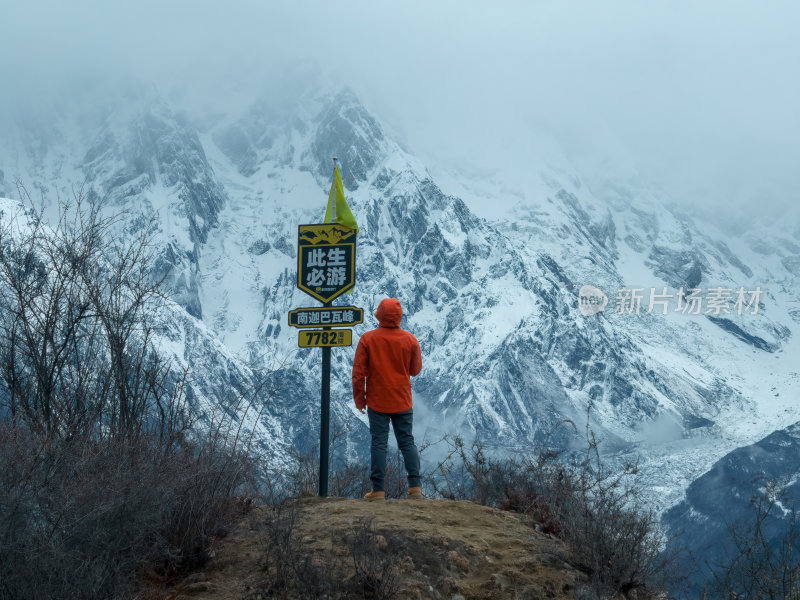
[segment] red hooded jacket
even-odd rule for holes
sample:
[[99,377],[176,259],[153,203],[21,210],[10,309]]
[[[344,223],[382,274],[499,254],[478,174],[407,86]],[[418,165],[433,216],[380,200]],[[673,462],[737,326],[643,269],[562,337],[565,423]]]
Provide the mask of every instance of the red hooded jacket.
[[373,410],[386,413],[403,412],[412,409],[412,400],[410,376],[415,376],[420,372],[422,367],[420,347],[414,335],[399,328],[402,316],[402,306],[396,298],[388,298],[381,301],[375,313],[380,326],[376,329],[364,333],[360,338],[356,351],[352,372],[353,394],[356,407],[362,409],[368,406]]

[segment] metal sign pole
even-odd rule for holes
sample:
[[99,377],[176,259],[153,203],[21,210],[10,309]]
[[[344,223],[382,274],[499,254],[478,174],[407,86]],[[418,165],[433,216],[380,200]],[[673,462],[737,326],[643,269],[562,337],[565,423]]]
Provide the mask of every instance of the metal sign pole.
[[[329,432],[330,410],[330,370],[331,348],[326,346],[322,348],[322,371],[321,394],[321,421],[320,444],[320,470],[319,497],[327,497],[328,493],[329,457]],[[333,186],[332,222],[336,224],[336,183],[334,179]],[[337,167],[337,158],[333,157],[334,171]],[[323,307],[331,307],[331,301],[323,303]],[[326,331],[331,328],[322,328]]]
[[[331,347],[327,346],[322,348],[321,405],[320,444],[320,460],[319,497],[327,497],[328,493],[329,465],[329,432],[330,410],[330,377]],[[327,307],[331,307],[331,302],[325,302],[323,306]],[[322,328],[326,330],[331,328]]]
[[[337,182],[340,178],[337,161],[334,156],[334,178],[330,199],[332,199],[331,223],[298,225],[297,287],[323,303],[323,308],[331,309],[333,299],[353,288],[355,284],[355,256],[357,228],[337,224]],[[341,330],[348,324],[357,324],[363,322],[363,309],[356,307],[337,307],[332,310],[322,310],[315,307],[291,310],[288,316],[290,326],[315,329],[301,329],[298,338],[299,347],[322,347],[319,497],[328,496],[330,427],[330,379],[332,346],[350,346],[352,342],[352,330]]]

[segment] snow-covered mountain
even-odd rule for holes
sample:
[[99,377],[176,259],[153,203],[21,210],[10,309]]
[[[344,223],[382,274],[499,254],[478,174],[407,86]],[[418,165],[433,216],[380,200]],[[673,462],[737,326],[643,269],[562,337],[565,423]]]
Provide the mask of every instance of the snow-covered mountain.
[[[665,513],[664,522],[676,532],[689,531],[693,534],[680,539],[694,557],[704,557],[706,565],[723,564],[738,553],[730,535],[731,527],[742,532],[754,525],[754,500],[759,497],[765,499],[765,508],[771,501],[775,504],[767,519],[763,516],[761,526],[766,538],[780,538],[784,533],[800,498],[800,422],[774,432],[753,444],[736,449],[717,461],[710,470],[692,483],[687,489],[685,499]],[[695,577],[700,580],[709,574],[701,569]]]
[[[246,110],[200,112],[146,93],[129,94],[114,101],[15,120],[0,151],[0,195],[19,198],[15,181],[49,203],[81,187],[90,200],[103,199],[109,211],[126,210],[129,232],[145,226],[149,212],[157,213],[155,240],[160,249],[159,270],[168,270],[176,304],[183,308],[165,348],[191,368],[193,396],[206,407],[270,372],[280,384],[264,409],[255,433],[262,447],[275,451],[287,444],[310,446],[318,437],[320,353],[297,347],[297,332],[286,325],[288,310],[317,303],[295,288],[297,224],[322,220],[335,156],[339,157],[349,203],[360,225],[356,290],[336,303],[363,306],[369,315],[385,295],[399,298],[407,311],[404,325],[421,340],[424,368],[414,384],[417,431],[431,439],[445,432],[474,433],[499,450],[526,451],[536,440],[563,446],[581,444],[587,419],[611,458],[638,456],[661,509],[679,501],[686,487],[725,454],[800,419],[797,401],[800,239],[797,226],[762,230],[761,236],[730,236],[707,219],[693,218],[647,184],[609,174],[601,180],[587,178],[567,164],[531,163],[536,184],[520,195],[488,177],[434,178],[424,163],[397,143],[351,91],[323,92],[313,90],[279,103],[255,98]],[[350,401],[350,369],[354,348],[333,350],[332,415],[337,427],[351,428],[345,452],[353,456],[364,448],[366,425]],[[683,314],[679,289],[730,289],[729,313]],[[585,283],[601,288],[610,299],[605,311],[589,316],[579,311],[578,292]],[[620,288],[644,288],[640,314],[616,311]],[[734,304],[737,290],[761,290],[757,314],[737,314]],[[649,289],[672,296],[647,315]],[[375,325],[368,318],[353,337]]]

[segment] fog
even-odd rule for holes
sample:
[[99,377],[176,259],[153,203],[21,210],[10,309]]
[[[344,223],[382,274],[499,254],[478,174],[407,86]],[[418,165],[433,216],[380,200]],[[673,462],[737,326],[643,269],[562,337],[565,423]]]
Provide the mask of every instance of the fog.
[[238,2],[233,6],[207,1],[113,3],[8,0],[0,4],[0,79],[3,91],[0,107],[7,117],[17,107],[63,99],[65,89],[89,89],[99,81],[121,84],[127,81],[144,82],[168,94],[185,93],[196,103],[246,102],[265,89],[280,87],[287,71],[315,72],[334,85],[350,85],[410,151],[441,168],[493,173],[523,191],[537,165],[551,159],[570,164],[585,173],[614,173],[652,181],[678,202],[748,215],[778,212],[797,199],[800,157],[800,80],[798,76],[800,4],[793,2],[682,1],[658,2],[409,2],[405,3],[347,2]]

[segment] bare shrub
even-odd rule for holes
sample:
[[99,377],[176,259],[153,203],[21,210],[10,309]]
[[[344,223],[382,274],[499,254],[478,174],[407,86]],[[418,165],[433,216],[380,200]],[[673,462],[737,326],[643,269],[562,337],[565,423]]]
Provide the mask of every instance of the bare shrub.
[[[380,534],[374,528],[371,520],[359,520],[340,538],[338,532],[329,550],[315,550],[304,545],[300,528],[301,507],[296,500],[288,500],[272,507],[267,517],[267,536],[264,541],[263,558],[264,580],[256,593],[273,598],[305,599],[362,597],[378,600],[389,600],[396,597],[400,588],[400,572],[397,566],[397,547],[404,547],[404,542],[390,533]],[[344,556],[333,550],[341,545],[348,550]]]
[[[7,215],[0,228],[0,360],[3,366],[2,380],[5,388],[3,407],[11,420],[51,437],[82,435],[135,435],[150,424],[148,409],[168,411],[161,401],[174,396],[168,367],[152,347],[153,315],[164,297],[160,281],[151,277],[153,259],[148,226],[123,241],[110,234],[120,218],[102,216],[98,205],[88,205],[78,193],[72,203],[59,204],[59,220],[52,228],[46,225],[41,212],[30,211],[13,216]],[[180,426],[161,414],[158,425]]]
[[293,503],[281,503],[273,507],[268,519],[268,538],[265,542],[264,561],[263,567],[267,577],[262,591],[271,597],[313,599],[328,597],[333,597],[339,586],[338,581],[332,578],[327,563],[330,559],[318,561],[313,553],[303,548],[298,527],[299,508]]
[[97,205],[87,205],[78,192],[71,204],[60,203],[58,223],[46,227],[42,214],[31,209],[15,218],[4,214],[0,223],[0,578],[0,598],[109,598],[133,589],[138,572],[146,566],[159,565],[165,572],[204,561],[206,541],[222,526],[247,482],[252,466],[236,436],[228,436],[229,427],[203,432],[195,428],[187,408],[186,371],[176,372],[159,354],[152,340],[159,323],[153,318],[166,297],[159,281],[152,278],[153,255],[147,227],[126,239],[110,235],[117,222],[114,217],[103,217]]
[[755,492],[751,500],[753,512],[750,519],[731,524],[729,528],[731,547],[724,559],[711,566],[711,580],[702,592],[704,597],[736,598],[742,600],[800,600],[800,515],[793,500],[781,493],[781,488],[775,480],[762,481],[763,487]]
[[374,529],[371,518],[359,522],[352,533],[345,537],[345,543],[350,552],[355,572],[355,581],[360,587],[364,598],[373,598],[377,600],[389,600],[397,595],[399,591],[399,570],[396,564],[395,554],[387,552],[387,548],[396,546],[388,542],[384,536],[378,534]]
[[448,440],[450,450],[429,481],[439,495],[453,499],[465,499],[529,515],[538,529],[558,536],[570,546],[576,561],[589,575],[593,591],[601,598],[611,598],[634,589],[662,589],[666,571],[661,550],[665,541],[655,514],[648,508],[635,478],[636,464],[625,465],[621,470],[610,470],[602,464],[595,439],[590,435],[584,456],[570,455],[542,447],[527,456],[516,458],[498,458],[490,455],[478,440],[468,445],[459,437]]
[[[289,449],[290,467],[272,477],[271,483],[273,503],[292,497],[314,496],[318,493],[320,469],[318,445],[313,445],[303,451],[295,447]],[[344,457],[344,446],[350,430],[349,426],[341,426],[334,422],[330,433],[330,454],[328,492],[331,497],[361,497],[370,490],[368,474],[362,465],[347,462]]]
[[227,520],[234,508],[231,498],[241,484],[236,475],[234,456],[209,456],[196,444],[186,444],[165,454],[155,438],[97,440],[83,437],[64,440],[47,440],[18,427],[0,426],[0,508],[0,574],[0,597],[64,597],[105,598],[131,588],[136,571],[148,565],[187,567],[205,560],[205,543]]

